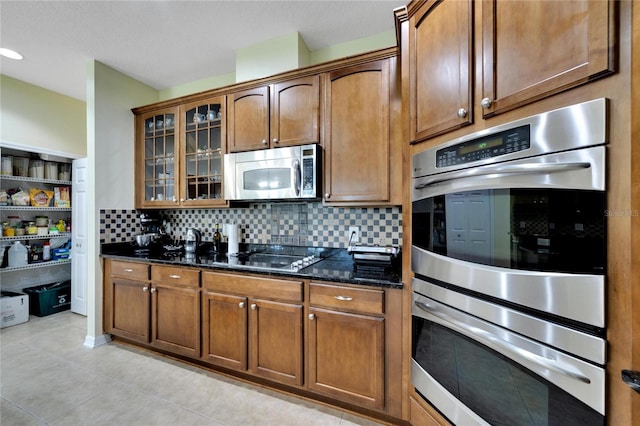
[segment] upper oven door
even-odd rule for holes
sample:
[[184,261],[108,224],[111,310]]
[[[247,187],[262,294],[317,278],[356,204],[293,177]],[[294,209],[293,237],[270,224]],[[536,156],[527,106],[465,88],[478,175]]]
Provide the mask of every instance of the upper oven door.
[[[605,168],[605,147],[601,146],[439,174],[414,180],[412,214],[412,268],[417,274],[548,313],[598,327],[604,327],[604,276],[606,264],[606,194],[604,190]],[[577,298],[576,293],[586,297]]]

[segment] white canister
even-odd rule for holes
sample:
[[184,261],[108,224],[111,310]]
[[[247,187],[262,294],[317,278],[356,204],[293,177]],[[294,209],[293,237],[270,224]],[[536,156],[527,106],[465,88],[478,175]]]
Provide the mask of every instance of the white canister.
[[58,164],[55,162],[45,162],[45,179],[50,179],[57,180],[58,178]]
[[29,176],[33,178],[43,179],[44,177],[44,161],[42,160],[32,160],[30,161],[29,170]]
[[6,176],[12,176],[13,174],[13,157],[11,156],[1,156],[1,175]]

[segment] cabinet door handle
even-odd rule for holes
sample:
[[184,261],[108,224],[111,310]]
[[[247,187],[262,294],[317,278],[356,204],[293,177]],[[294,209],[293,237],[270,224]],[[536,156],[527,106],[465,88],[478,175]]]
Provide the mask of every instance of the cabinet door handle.
[[483,108],[487,108],[491,107],[492,103],[492,101],[490,98],[486,97],[482,99],[480,104]]
[[335,299],[342,301],[352,301],[353,299],[353,297],[345,296],[337,295],[339,296],[334,296]]
[[276,138],[275,138],[271,141],[275,144],[278,144],[279,142],[280,141]]
[[142,289],[143,292],[146,292],[150,289],[146,286],[144,286]]
[[462,118],[466,117],[467,113],[467,110],[463,108],[459,108],[459,110],[457,112],[457,116],[461,118]]
[[325,193],[325,199],[329,199],[330,198],[330,194],[329,193]]
[[186,199],[182,198],[181,197],[180,202],[184,202],[185,200]]
[[244,302],[240,302],[238,305],[238,307],[242,309],[243,307],[244,309],[245,304]]
[[262,142],[263,145],[267,145],[267,140],[265,139],[263,139]]
[[179,279],[182,277],[179,275],[172,274],[168,276],[171,278],[174,279]]
[[127,268],[128,269],[124,269],[124,272],[131,273],[129,272],[133,272],[133,269]]
[[315,315],[312,313],[308,315],[309,320],[313,320],[315,319]]
[[152,287],[150,290],[151,293],[155,293],[157,290],[157,289]]
[[255,310],[257,309],[257,305],[255,303],[250,305],[251,310]]

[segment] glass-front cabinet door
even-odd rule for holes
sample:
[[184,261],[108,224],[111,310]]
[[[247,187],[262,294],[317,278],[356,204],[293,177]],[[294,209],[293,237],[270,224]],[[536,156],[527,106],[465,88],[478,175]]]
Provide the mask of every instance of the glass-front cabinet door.
[[181,117],[183,121],[183,142],[181,158],[183,159],[181,173],[181,205],[215,205],[226,204],[223,195],[223,157],[226,147],[225,96],[214,98],[185,105],[181,107]]
[[136,149],[136,180],[138,187],[136,194],[136,207],[154,207],[175,206],[179,198],[179,189],[177,181],[179,174],[178,150],[177,111],[176,107],[140,115],[137,119],[137,131],[144,136],[137,141],[143,141]]

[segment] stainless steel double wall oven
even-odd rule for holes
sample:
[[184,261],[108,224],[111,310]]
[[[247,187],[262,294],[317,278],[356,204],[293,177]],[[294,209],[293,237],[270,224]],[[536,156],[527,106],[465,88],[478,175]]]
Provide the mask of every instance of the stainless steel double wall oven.
[[413,157],[412,202],[412,268],[414,272],[412,314],[412,380],[416,390],[455,424],[538,425],[603,424],[605,420],[605,364],[606,360],[605,317],[606,231],[605,157],[607,136],[607,99],[597,99],[494,127],[420,152]]

